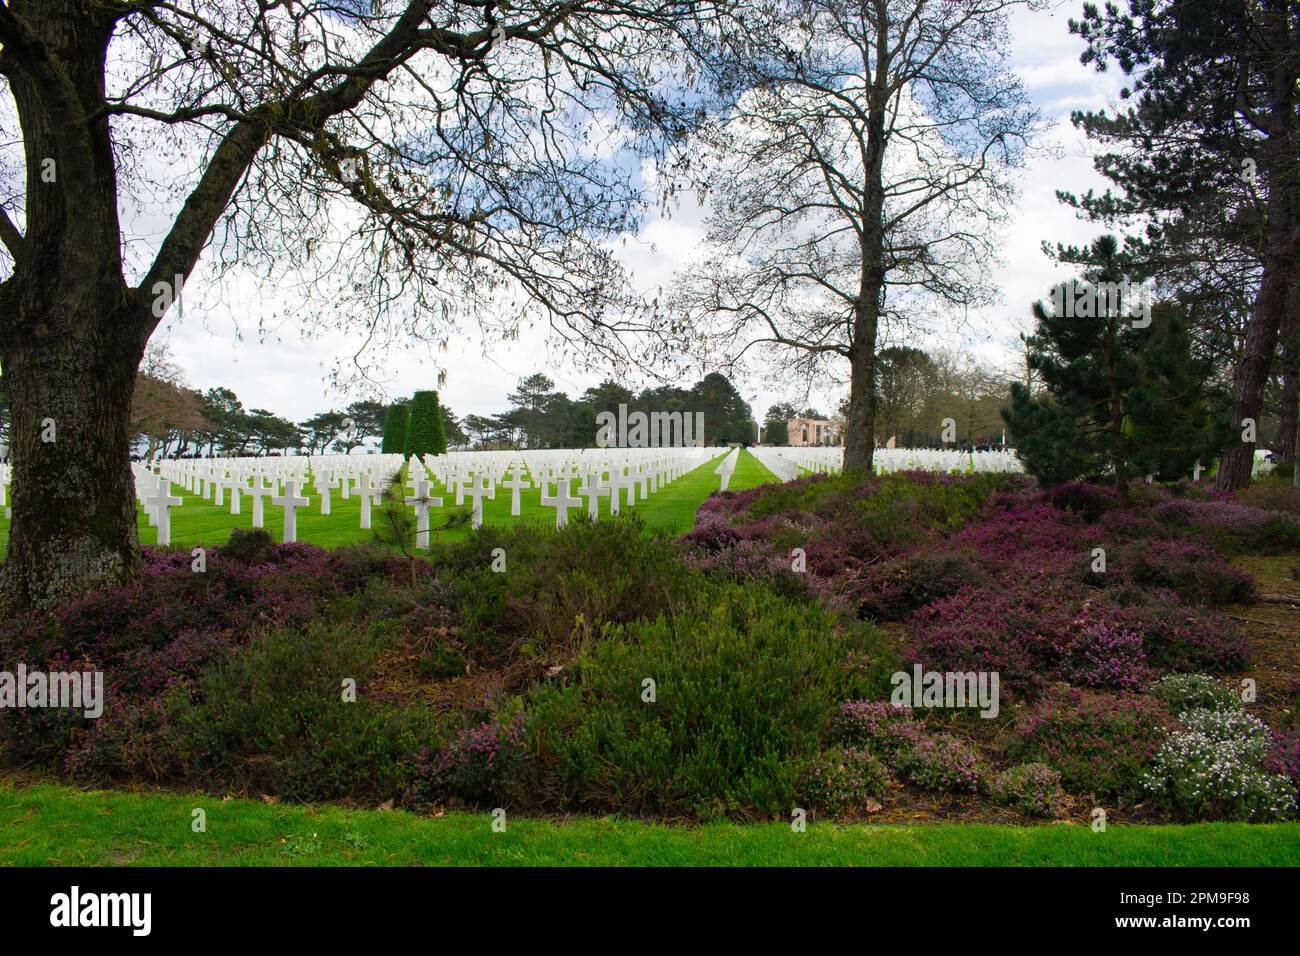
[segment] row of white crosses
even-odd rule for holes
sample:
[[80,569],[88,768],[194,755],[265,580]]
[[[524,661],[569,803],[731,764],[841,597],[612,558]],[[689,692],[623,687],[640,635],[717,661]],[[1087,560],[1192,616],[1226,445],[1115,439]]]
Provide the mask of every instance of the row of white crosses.
[[164,546],[171,544],[171,521],[170,508],[183,505],[183,498],[171,494],[171,480],[157,475],[140,465],[133,465],[133,474],[137,497],[144,509],[149,523],[157,528],[157,544]]
[[231,515],[242,514],[242,496],[252,497],[252,526],[264,528],[266,501],[284,512],[284,541],[297,541],[297,511],[311,506],[311,498],[302,493],[310,479],[316,490],[321,515],[331,514],[332,491],[338,490],[345,501],[355,492],[361,503],[361,529],[370,529],[372,506],[380,501],[389,478],[401,465],[401,456],[288,456],[269,458],[224,458],[156,462],[156,477],[176,482],[192,493],[209,499],[218,507],[225,506],[228,491]]
[[[556,528],[567,525],[569,510],[581,507],[585,498],[588,515],[598,521],[601,497],[608,499],[610,514],[620,514],[621,504],[635,505],[639,491],[641,500],[713,458],[720,449],[605,449],[573,467],[568,462],[558,468],[547,468],[540,476],[542,505],[556,509]],[[576,498],[572,493],[572,482],[576,477],[580,482]],[[554,494],[549,493],[552,483],[556,489]]]
[[715,471],[715,473],[721,476],[720,481],[720,490],[725,492],[728,488],[729,482],[734,472],[739,456],[739,448],[735,448],[726,456]]
[[[539,488],[541,505],[556,509],[556,527],[567,525],[569,511],[584,507],[593,519],[599,519],[601,498],[606,500],[610,514],[619,514],[623,505],[635,505],[638,489],[642,499],[719,453],[716,449],[687,448],[683,449],[595,449],[488,452],[457,452],[435,457],[427,456],[422,463],[408,462],[412,492],[406,503],[425,511],[424,501],[430,497],[427,488],[417,488],[416,482],[433,478],[454,497],[458,506],[470,501],[472,526],[481,527],[483,499],[495,500],[498,486],[510,492],[511,516],[521,515],[521,493]],[[573,481],[580,482],[575,496]]]
[[[658,491],[685,474],[727,452],[716,471],[725,489],[738,458],[738,449],[694,448],[581,449],[487,452],[456,452],[406,461],[410,493],[402,501],[416,511],[416,547],[429,547],[431,509],[442,507],[444,499],[432,493],[436,482],[461,505],[470,504],[472,527],[482,526],[484,500],[496,500],[498,487],[510,495],[512,517],[521,515],[521,495],[538,489],[542,505],[556,509],[556,527],[567,525],[569,512],[584,507],[591,519],[599,520],[602,498],[613,515]],[[312,505],[312,498],[303,493],[310,482],[322,515],[330,515],[334,491],[343,499],[359,498],[362,530],[372,527],[372,509],[404,462],[400,455],[337,455],[167,460],[135,465],[137,495],[158,533],[158,544],[170,544],[170,509],[183,505],[183,498],[172,494],[172,483],[239,516],[244,496],[252,499],[252,526],[264,528],[266,503],[284,511],[284,541],[297,541],[297,514]]]
[[[411,494],[402,500],[417,511],[417,548],[429,547],[430,509],[443,506],[443,499],[430,493],[435,481],[454,495],[458,507],[470,499],[472,527],[483,525],[483,500],[495,500],[498,486],[510,493],[512,517],[521,515],[521,493],[541,489],[540,504],[556,509],[556,528],[567,525],[569,511],[585,507],[591,519],[599,519],[601,498],[606,499],[611,515],[646,498],[684,474],[726,453],[715,470],[725,491],[738,461],[739,449],[693,448],[570,449],[535,451],[459,452],[407,461]],[[311,498],[302,493],[311,475],[322,516],[331,514],[332,491],[346,501],[354,495],[360,500],[360,528],[372,527],[372,509],[404,462],[401,455],[326,455],[168,460],[133,465],[136,492],[161,545],[171,544],[171,509],[183,505],[183,498],[172,494],[172,483],[224,507],[228,491],[230,514],[241,515],[243,495],[252,498],[252,526],[264,528],[266,500],[284,512],[284,542],[297,541],[297,512],[311,506]],[[875,471],[880,474],[899,470],[1020,472],[1024,470],[1013,448],[974,452],[951,449],[876,448],[874,454]],[[843,467],[843,448],[759,446],[751,451],[779,480],[788,481],[806,472],[838,473]],[[8,490],[13,468],[0,462],[0,505],[9,519]],[[1198,462],[1192,474],[1195,481],[1205,469]],[[1256,467],[1259,471],[1264,452],[1257,452]]]
[[[877,474],[906,470],[945,472],[1023,472],[1023,466],[1012,448],[980,451],[943,449],[875,448],[872,464]],[[794,447],[762,446],[752,451],[781,480],[789,480],[804,472],[837,473],[842,470],[844,449],[840,447]]]
[[756,446],[751,449],[753,456],[782,482],[788,481],[799,477],[803,470],[800,464],[796,462],[792,456],[788,456],[784,453],[794,450],[784,448],[768,446]]

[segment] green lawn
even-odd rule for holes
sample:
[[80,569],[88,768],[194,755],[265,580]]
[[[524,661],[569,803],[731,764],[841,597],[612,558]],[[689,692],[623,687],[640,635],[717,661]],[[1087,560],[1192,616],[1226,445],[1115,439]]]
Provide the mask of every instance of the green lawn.
[[[1000,826],[973,824],[850,826],[813,824],[800,834],[784,823],[679,827],[609,819],[579,819],[563,822],[507,818],[505,832],[493,832],[491,815],[457,813],[434,819],[404,813],[275,804],[205,796],[91,792],[50,785],[12,788],[0,781],[0,865],[261,865],[819,865],[912,866],[916,865],[1247,866],[1300,864],[1300,824],[1203,824],[1187,826],[1114,826],[1098,834],[1085,825]],[[206,811],[206,832],[192,833],[193,809]]]
[[[634,509],[642,515],[648,527],[684,532],[693,526],[695,511],[705,498],[719,487],[720,478],[713,473],[722,456],[717,457],[642,500],[639,495]],[[252,498],[243,495],[241,515],[229,514],[229,497],[220,509],[207,499],[186,492],[174,483],[171,492],[183,498],[183,505],[171,511],[173,545],[224,545],[234,527],[252,528]],[[310,507],[298,512],[298,540],[327,547],[371,541],[373,532],[360,529],[360,498],[341,499],[337,490],[332,493],[331,515],[320,515],[320,497],[310,485],[305,494],[312,499]],[[521,515],[517,518],[510,516],[511,498],[509,489],[498,488],[495,500],[484,500],[484,521],[488,524],[503,524],[518,520],[542,521],[553,525],[556,510],[540,505],[541,489],[526,490],[521,493]],[[778,479],[744,448],[729,488],[739,491]],[[283,512],[266,501],[265,528],[279,541],[283,532]],[[141,544],[156,543],[156,529],[149,525],[142,508],[138,512]],[[9,523],[0,510],[0,557],[7,547]],[[440,534],[439,539],[444,541],[466,536],[467,526]],[[443,519],[435,509],[430,516],[435,529]],[[454,497],[443,494],[444,508],[454,507]],[[609,514],[608,499],[601,501],[601,514]],[[432,494],[442,494],[446,490],[437,486]]]

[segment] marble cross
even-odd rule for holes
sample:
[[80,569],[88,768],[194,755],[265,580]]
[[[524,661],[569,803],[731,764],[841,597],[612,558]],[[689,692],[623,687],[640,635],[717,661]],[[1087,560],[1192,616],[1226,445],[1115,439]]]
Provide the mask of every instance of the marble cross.
[[511,515],[518,517],[521,511],[520,491],[531,487],[531,483],[523,479],[522,474],[517,468],[511,470],[509,480],[502,480],[501,485],[511,490]]
[[490,482],[485,479],[481,482],[477,480],[467,487],[462,484],[458,493],[459,498],[461,494],[473,498],[471,521],[471,527],[476,529],[481,527],[483,522],[483,512],[482,499],[486,497],[494,499],[495,494]]
[[557,494],[553,496],[546,494],[544,489],[541,499],[541,505],[556,508],[556,529],[562,528],[568,523],[568,510],[581,506],[581,500],[571,496],[570,479],[566,478],[556,481]]
[[293,542],[297,540],[296,531],[296,513],[298,508],[305,508],[309,506],[311,500],[307,497],[298,495],[298,480],[289,478],[285,483],[285,491],[283,496],[272,496],[271,503],[283,509],[284,513],[284,531],[282,541],[287,542]]
[[183,505],[182,497],[170,495],[169,481],[164,480],[159,486],[156,492],[145,499],[146,506],[154,509],[157,519],[157,544],[163,546],[170,545],[170,508]]
[[416,547],[426,551],[429,547],[429,537],[430,529],[429,512],[431,507],[441,507],[443,503],[441,497],[433,497],[429,495],[430,486],[428,481],[424,479],[415,479],[414,495],[404,498],[404,504],[413,506],[416,510],[417,524]]

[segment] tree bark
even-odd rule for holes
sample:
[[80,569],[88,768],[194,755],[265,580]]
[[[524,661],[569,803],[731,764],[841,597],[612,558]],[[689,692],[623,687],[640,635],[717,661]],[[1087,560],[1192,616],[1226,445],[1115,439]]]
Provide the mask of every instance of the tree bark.
[[873,470],[874,448],[874,428],[876,408],[875,381],[875,347],[878,322],[874,300],[866,310],[860,302],[855,312],[855,341],[850,350],[850,399],[846,424],[844,466],[845,470],[857,470],[868,474]]
[[1278,432],[1275,443],[1275,449],[1282,461],[1294,463],[1296,459],[1297,420],[1300,415],[1300,275],[1292,278],[1288,293],[1286,318],[1283,334],[1281,358],[1282,364],[1282,393]]
[[[868,133],[864,161],[862,224],[860,243],[862,262],[853,318],[853,340],[848,352],[850,364],[850,394],[845,437],[844,469],[872,473],[874,461],[874,430],[877,404],[876,387],[876,350],[882,295],[885,285],[884,258],[884,197],[883,176],[885,129],[888,101],[888,33],[882,16],[876,39],[877,58],[873,88],[868,105]],[[871,69],[873,64],[864,61],[864,68]]]
[[1282,462],[1295,462],[1297,415],[1297,404],[1300,399],[1300,363],[1295,356],[1287,357],[1282,376],[1282,407],[1280,413],[1276,450]]
[[[104,101],[104,57],[114,23],[100,10],[88,10],[71,0],[51,0],[47,16],[30,19],[38,39],[5,46],[3,57],[23,133],[27,175],[26,236],[14,233],[4,238],[14,256],[14,272],[0,287],[0,356],[12,413],[12,519],[7,557],[0,575],[0,614],[31,608],[45,610],[99,587],[127,582],[139,576],[140,560],[129,449],[131,403],[151,319],[148,303],[125,285],[122,268],[115,164],[107,120],[89,122],[88,115]],[[10,69],[16,60],[26,68]]]
[[7,556],[0,578],[0,608],[46,609],[96,588],[124,583],[139,576],[140,560],[133,479],[129,461],[129,414],[139,353],[132,354],[118,338],[108,299],[83,303],[89,314],[51,313],[35,321],[33,337],[3,348],[3,367],[12,410],[13,440],[12,522]]
[[[1267,181],[1266,227],[1261,283],[1252,310],[1243,351],[1234,372],[1233,395],[1234,427],[1245,430],[1248,422],[1254,422],[1257,432],[1267,380],[1277,347],[1279,334],[1286,320],[1288,293],[1296,258],[1300,251],[1300,238],[1297,234],[1297,205],[1300,200],[1300,181],[1294,161],[1297,141],[1295,70],[1290,57],[1276,59],[1270,92],[1271,108],[1263,154]],[[1222,455],[1215,487],[1227,491],[1248,487],[1252,476],[1256,441],[1234,441]]]
[[[1264,391],[1276,349],[1286,307],[1289,276],[1297,246],[1289,200],[1270,201],[1270,219],[1265,257],[1260,289],[1254,304],[1243,351],[1234,373],[1233,426],[1245,432],[1248,422],[1254,422],[1257,429],[1263,405]],[[1249,486],[1252,474],[1256,442],[1243,440],[1232,443],[1223,453],[1216,481],[1218,490],[1235,490]]]

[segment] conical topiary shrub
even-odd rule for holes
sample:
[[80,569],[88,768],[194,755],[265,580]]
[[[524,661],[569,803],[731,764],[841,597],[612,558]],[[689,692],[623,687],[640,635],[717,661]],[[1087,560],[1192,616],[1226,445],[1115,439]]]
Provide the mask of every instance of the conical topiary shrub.
[[417,391],[412,398],[409,424],[404,452],[408,458],[413,456],[419,459],[428,454],[441,454],[446,452],[445,430],[437,391]]
[[381,442],[381,452],[386,454],[403,453],[405,449],[410,418],[410,407],[404,403],[398,403],[389,407],[386,412]]

